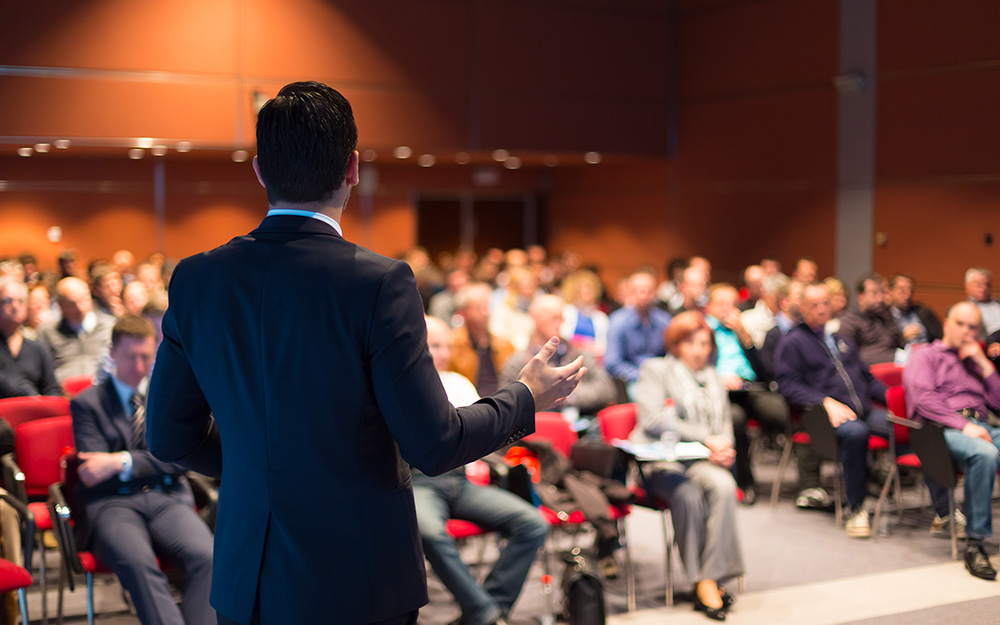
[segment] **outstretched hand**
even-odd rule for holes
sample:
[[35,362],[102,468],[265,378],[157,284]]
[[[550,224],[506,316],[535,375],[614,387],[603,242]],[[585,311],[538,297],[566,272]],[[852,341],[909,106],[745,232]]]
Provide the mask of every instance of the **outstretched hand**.
[[548,362],[556,351],[559,341],[558,337],[552,337],[536,355],[532,357],[519,373],[518,380],[526,385],[533,395],[536,412],[561,407],[569,394],[573,392],[587,370],[583,365],[582,356],[562,367],[549,367]]

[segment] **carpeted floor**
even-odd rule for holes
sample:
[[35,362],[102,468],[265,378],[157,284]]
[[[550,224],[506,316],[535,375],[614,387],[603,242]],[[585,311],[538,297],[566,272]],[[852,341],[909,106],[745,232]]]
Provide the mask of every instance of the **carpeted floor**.
[[[862,540],[848,538],[843,529],[835,526],[832,512],[800,511],[793,504],[795,471],[790,469],[783,498],[776,509],[770,509],[766,498],[776,462],[773,452],[764,452],[757,461],[757,476],[762,492],[755,507],[740,507],[739,518],[746,571],[745,594],[740,595],[728,622],[746,625],[781,624],[837,625],[856,622],[868,625],[952,623],[975,625],[1000,622],[1000,582],[987,582],[970,577],[960,562],[951,561],[949,540],[929,536],[930,511],[918,508],[925,500],[924,492],[912,487],[904,492],[904,504],[910,508],[901,518],[892,513],[885,537]],[[705,616],[694,612],[686,596],[689,587],[675,557],[676,606],[664,608],[664,555],[659,513],[635,508],[627,523],[638,586],[638,612],[626,613],[624,578],[608,581],[605,588],[610,624],[707,623]],[[123,600],[120,587],[111,576],[102,576],[95,584],[96,621],[107,625],[132,624],[139,622]],[[530,625],[544,620],[549,611],[541,583],[543,568],[539,557],[509,620],[516,625]],[[421,612],[419,625],[445,625],[458,617],[458,610],[444,586],[429,573],[430,603]],[[85,622],[85,589],[81,586],[66,598],[68,622]],[[40,592],[35,588],[28,598],[33,622],[40,618]],[[496,556],[496,542],[488,540],[485,549],[486,568]],[[463,551],[471,562],[478,558],[480,545],[471,542]],[[49,554],[52,581],[59,574],[54,552]],[[556,548],[568,548],[571,542],[566,536],[556,537]],[[553,558],[552,569],[557,583],[563,566]],[[1000,565],[996,540],[989,545],[995,564]],[[559,610],[560,591],[556,588],[550,602]],[[55,590],[50,591],[49,612],[55,614]],[[331,608],[331,623],[336,623],[336,606]],[[875,498],[869,498],[869,508],[874,508]]]

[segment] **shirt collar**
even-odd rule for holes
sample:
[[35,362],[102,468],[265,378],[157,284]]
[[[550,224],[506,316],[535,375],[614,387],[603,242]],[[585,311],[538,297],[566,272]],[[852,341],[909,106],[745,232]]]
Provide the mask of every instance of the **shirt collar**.
[[343,234],[342,229],[339,223],[331,217],[322,213],[312,211],[293,209],[270,209],[266,216],[276,216],[287,215],[313,218],[326,223],[332,227],[343,238]]

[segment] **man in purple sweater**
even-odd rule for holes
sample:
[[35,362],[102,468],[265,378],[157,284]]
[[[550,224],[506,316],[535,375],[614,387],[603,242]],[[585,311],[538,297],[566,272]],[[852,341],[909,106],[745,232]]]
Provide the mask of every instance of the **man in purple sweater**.
[[955,460],[965,474],[965,513],[968,520],[965,564],[971,575],[993,581],[997,574],[984,548],[984,540],[992,535],[991,499],[995,477],[1000,466],[1000,428],[989,426],[987,419],[990,412],[1000,410],[1000,376],[978,341],[983,317],[973,302],[961,302],[950,307],[945,321],[943,339],[915,352],[904,371],[903,377],[909,416],[916,419],[928,419],[944,425],[944,437]]

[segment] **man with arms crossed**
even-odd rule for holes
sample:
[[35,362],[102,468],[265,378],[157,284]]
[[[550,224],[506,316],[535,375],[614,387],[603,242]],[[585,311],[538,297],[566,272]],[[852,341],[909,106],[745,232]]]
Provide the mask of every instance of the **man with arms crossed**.
[[269,213],[257,229],[216,249],[181,261],[174,271],[150,393],[147,436],[154,455],[223,479],[216,532],[212,602],[221,623],[308,624],[334,621],[344,625],[415,623],[418,608],[427,601],[425,567],[416,523],[408,462],[428,475],[439,475],[533,432],[533,412],[559,405],[585,372],[580,361],[559,369],[545,366],[559,340],[552,340],[523,370],[519,381],[466,408],[451,407],[428,352],[422,304],[407,263],[379,256],[344,239],[339,222],[353,186],[358,183],[357,132],[350,104],[338,92],[318,82],[288,84],[258,113],[256,172],[268,195]]
[[972,575],[989,580],[996,579],[996,572],[984,548],[984,540],[992,535],[992,516],[991,501],[995,477],[1000,466],[1000,429],[989,425],[987,419],[990,412],[1000,409],[1000,376],[978,342],[982,316],[975,302],[961,302],[951,307],[945,320],[943,338],[922,349],[915,351],[903,373],[908,413],[911,418],[932,420],[943,425],[945,439],[954,459],[965,474],[964,499],[967,544],[964,563]]

